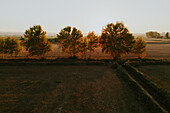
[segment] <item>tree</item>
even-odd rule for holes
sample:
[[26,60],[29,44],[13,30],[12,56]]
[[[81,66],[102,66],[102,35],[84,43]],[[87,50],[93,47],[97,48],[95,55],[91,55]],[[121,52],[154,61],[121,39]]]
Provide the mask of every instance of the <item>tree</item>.
[[56,39],[57,43],[62,49],[62,51],[68,53],[69,47],[68,49],[69,45],[69,41],[71,33],[71,28],[72,27],[68,26],[64,28],[58,33],[60,34],[57,34],[57,38]]
[[133,47],[133,53],[137,54],[138,56],[138,58],[142,58],[142,54],[143,56],[146,51],[146,43],[141,37],[137,37],[135,41],[135,43]]
[[12,56],[15,52],[15,56],[20,55],[18,54],[22,53],[23,49],[23,47],[20,42],[20,41],[14,38],[9,37],[6,39],[5,40],[4,53],[9,54]]
[[4,53],[6,54],[10,54],[12,56],[15,52],[15,56],[20,55],[18,54],[22,53],[23,49],[23,47],[20,42],[20,41],[15,38],[14,38],[9,37],[5,39],[4,44]]
[[149,31],[151,32],[146,32],[147,39],[148,38],[160,38],[161,37],[159,33],[157,32]]
[[169,38],[169,34],[168,31],[165,35],[165,38]]
[[[4,47],[5,51],[5,54],[11,54],[11,51],[12,53],[13,49],[11,49],[11,44],[12,40],[11,37],[9,37],[5,39],[5,49]],[[11,56],[12,56],[13,55],[11,55]]]
[[116,24],[111,23],[109,24],[103,28],[100,40],[100,42],[102,49],[103,52],[106,53],[110,54],[113,58],[113,60],[120,60],[122,54],[126,54],[132,51],[132,46],[134,43],[134,37],[130,32],[129,34],[129,30],[125,27],[124,28],[124,24],[122,23],[117,22]]
[[80,46],[80,51],[82,54],[83,57],[84,55],[86,59],[86,54],[88,50],[88,45],[87,38],[85,36],[84,39],[82,39]]
[[87,36],[88,42],[88,48],[90,55],[89,53],[89,58],[91,58],[91,52],[94,52],[95,48],[97,48],[99,43],[99,37],[93,32],[89,32]]
[[68,26],[66,27],[59,32],[59,34],[57,34],[57,40],[58,44],[62,49],[63,52],[68,53],[74,58],[78,57],[76,56],[80,51],[81,46],[80,46],[82,39],[83,35],[81,31],[74,27],[73,28],[72,30],[70,26]]
[[8,50],[9,54],[11,54],[12,57],[13,53],[15,53],[15,51],[17,48],[17,42],[15,38],[11,38],[10,43],[8,47],[9,47],[9,52]]
[[17,41],[16,39],[16,43],[14,51],[15,51],[15,56],[17,56],[22,53],[23,49],[23,47],[18,39]]
[[45,57],[45,56],[48,52],[52,51],[52,44],[47,40],[46,36],[46,32],[44,31],[43,30],[41,26],[40,25],[36,25],[32,27],[31,27],[27,30],[25,32],[24,37],[26,38],[25,42],[26,50],[30,51],[29,52],[29,55],[32,56],[36,55],[40,57],[40,58]]
[[4,57],[5,49],[4,50],[5,46],[5,42],[4,39],[0,37],[0,54],[2,54],[2,59]]

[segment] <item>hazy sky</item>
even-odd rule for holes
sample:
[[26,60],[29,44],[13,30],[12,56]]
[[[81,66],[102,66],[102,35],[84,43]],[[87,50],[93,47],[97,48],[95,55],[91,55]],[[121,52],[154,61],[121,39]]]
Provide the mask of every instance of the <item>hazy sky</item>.
[[0,0],[0,32],[23,32],[30,27],[37,24],[42,26],[44,30],[48,32],[57,33],[63,28],[69,25],[74,26],[81,30],[83,33],[87,33],[90,31],[94,31],[97,33],[101,33],[102,27],[111,22],[116,23],[116,21],[123,22],[129,28],[130,32],[140,33],[144,33],[151,30],[161,32],[170,32],[170,0]]

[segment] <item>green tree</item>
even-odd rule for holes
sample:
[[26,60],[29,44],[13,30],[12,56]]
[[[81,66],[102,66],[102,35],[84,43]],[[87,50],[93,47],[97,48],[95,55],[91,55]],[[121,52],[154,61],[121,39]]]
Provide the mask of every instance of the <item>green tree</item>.
[[99,37],[93,32],[89,32],[87,36],[88,42],[89,58],[91,58],[91,53],[94,52],[95,48],[97,48],[99,43]]
[[40,58],[45,57],[45,56],[48,52],[52,51],[52,44],[47,40],[46,36],[46,32],[44,31],[43,30],[41,26],[40,25],[36,25],[32,27],[31,27],[27,30],[25,32],[24,37],[26,38],[25,41],[26,50],[30,51],[29,52],[29,55],[32,56],[36,55],[40,57]]
[[135,44],[133,46],[133,53],[138,55],[138,58],[140,58],[144,57],[144,55],[146,51],[146,43],[141,37],[137,37],[135,41]]
[[129,30],[125,27],[124,28],[124,24],[122,23],[117,22],[116,24],[111,23],[109,24],[103,28],[100,40],[100,42],[102,49],[103,52],[106,53],[110,54],[113,58],[113,60],[120,60],[122,54],[126,54],[132,51],[132,46],[134,43],[134,37],[130,32],[129,34]]
[[70,26],[68,26],[66,27],[59,32],[59,34],[57,34],[57,40],[58,44],[62,49],[63,52],[68,53],[74,58],[78,57],[76,55],[81,52],[80,51],[81,46],[80,46],[82,39],[83,35],[81,31],[74,27],[73,28],[72,30]]
[[2,54],[2,59],[4,57],[5,49],[5,43],[4,39],[0,37],[0,54]]

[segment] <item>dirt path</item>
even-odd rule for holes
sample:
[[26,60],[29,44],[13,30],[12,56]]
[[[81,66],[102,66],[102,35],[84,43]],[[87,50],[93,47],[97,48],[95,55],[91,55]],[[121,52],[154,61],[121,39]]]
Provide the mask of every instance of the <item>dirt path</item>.
[[19,112],[50,113],[148,113],[152,112],[149,111],[136,100],[134,95],[130,88],[122,81],[117,77],[118,72],[117,71],[108,66],[0,66],[0,112]]

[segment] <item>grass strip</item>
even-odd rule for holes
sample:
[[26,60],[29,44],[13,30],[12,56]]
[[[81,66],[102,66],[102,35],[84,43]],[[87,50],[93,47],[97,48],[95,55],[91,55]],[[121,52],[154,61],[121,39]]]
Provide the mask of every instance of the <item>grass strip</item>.
[[142,101],[147,107],[148,108],[153,110],[151,111],[154,111],[156,113],[169,113],[162,107],[161,107],[159,103],[145,90],[136,80],[132,78],[129,74],[121,65],[117,64],[116,63],[117,70],[119,73],[119,78],[123,79],[131,88],[132,89],[139,100],[140,101]]
[[148,93],[153,96],[154,99],[165,109],[169,112],[170,112],[170,97],[168,92],[164,89],[155,83],[151,81],[146,77],[145,77],[143,73],[138,70],[138,69],[134,67],[129,64],[125,64],[127,65],[124,65],[124,67],[133,78],[146,90],[147,90]]

